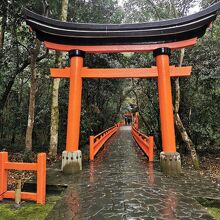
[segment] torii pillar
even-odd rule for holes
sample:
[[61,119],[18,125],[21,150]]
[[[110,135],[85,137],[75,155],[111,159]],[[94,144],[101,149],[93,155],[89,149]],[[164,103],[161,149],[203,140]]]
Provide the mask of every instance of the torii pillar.
[[70,65],[69,86],[69,95],[68,110],[67,129],[66,146],[66,150],[62,154],[62,165],[61,170],[65,173],[74,173],[82,169],[82,154],[79,148],[80,125],[81,104],[82,90],[82,82],[81,71],[82,71],[85,52],[78,50],[69,50]]
[[175,130],[174,125],[174,120],[172,100],[171,85],[170,72],[169,57],[172,51],[168,48],[160,48],[153,51],[153,55],[155,58],[158,71],[158,88],[159,98],[160,118],[161,124],[162,144],[163,150],[160,154],[160,158],[161,168],[164,173],[169,174],[177,174],[181,172],[181,163],[180,154],[176,152]]
[[139,129],[139,113],[137,112],[135,112],[135,125],[136,129]]

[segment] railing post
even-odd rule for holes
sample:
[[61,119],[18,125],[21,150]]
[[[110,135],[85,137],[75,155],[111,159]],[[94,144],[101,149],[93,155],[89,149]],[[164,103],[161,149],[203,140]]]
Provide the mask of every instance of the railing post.
[[9,171],[5,170],[5,163],[8,162],[8,153],[6,152],[0,152],[0,202],[3,198],[3,194],[7,191],[7,178],[8,172]]
[[140,113],[136,112],[135,117],[135,125],[136,129],[139,129],[139,114]]
[[37,203],[40,204],[45,204],[46,196],[46,153],[41,153],[37,155]]
[[90,160],[94,160],[94,136],[90,136]]
[[149,136],[149,160],[150,162],[154,161],[154,137],[153,136]]

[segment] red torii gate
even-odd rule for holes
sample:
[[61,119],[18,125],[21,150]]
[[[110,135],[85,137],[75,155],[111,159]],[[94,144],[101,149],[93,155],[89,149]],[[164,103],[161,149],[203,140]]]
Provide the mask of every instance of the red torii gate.
[[[195,44],[198,37],[202,36],[211,22],[215,20],[217,12],[220,8],[220,1],[210,7],[196,14],[176,19],[164,21],[135,24],[122,24],[118,25],[108,24],[85,24],[66,22],[62,22],[44,17],[25,9],[26,21],[36,33],[38,38],[43,41],[46,47],[50,49],[69,52],[70,63],[70,67],[62,69],[51,69],[51,77],[69,78],[70,82],[69,91],[68,120],[67,128],[66,149],[63,153],[62,158],[62,171],[66,166],[71,168],[73,172],[76,169],[82,169],[81,152],[79,148],[80,120],[82,88],[82,82],[83,78],[142,78],[157,77],[158,81],[158,88],[163,152],[160,157],[162,170],[172,170],[173,173],[179,173],[181,170],[180,154],[176,152],[176,148],[171,89],[171,77],[189,76],[191,72],[191,67],[178,67],[170,66],[169,59],[172,50],[189,47]],[[132,68],[128,69],[124,68],[116,69],[92,69],[84,67],[83,64],[85,53],[111,53],[113,52],[153,52],[156,62],[156,67],[146,68]]]
[[[180,168],[180,157],[178,153],[176,153],[176,148],[174,124],[173,116],[171,86],[170,78],[172,77],[189,76],[191,72],[192,67],[175,67],[169,65],[169,58],[171,51],[169,48],[160,48],[153,51],[156,58],[157,67],[145,68],[128,68],[130,69],[123,68],[115,69],[89,68],[83,67],[84,52],[80,50],[70,50],[69,54],[71,62],[70,63],[70,68],[66,68],[62,69],[58,68],[51,68],[51,77],[69,78],[70,81],[69,92],[68,118],[67,129],[66,150],[63,154],[63,161],[62,169],[68,161],[66,158],[74,157],[72,153],[73,152],[77,153],[79,159],[81,157],[81,153],[78,149],[79,144],[80,124],[81,101],[82,89],[82,79],[85,78],[143,78],[158,77],[158,83],[159,101],[161,122],[162,142],[164,155],[172,155],[173,160],[178,160],[178,171]],[[79,161],[80,166],[81,168],[81,161]]]

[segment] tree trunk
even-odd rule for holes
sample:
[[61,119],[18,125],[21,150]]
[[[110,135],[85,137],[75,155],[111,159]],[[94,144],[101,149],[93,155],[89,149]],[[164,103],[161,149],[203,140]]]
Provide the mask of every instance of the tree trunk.
[[60,80],[58,77],[57,79],[53,79],[52,88],[52,95],[51,112],[51,119],[50,136],[50,143],[49,154],[51,157],[55,157],[57,154],[58,137],[59,121],[59,109],[58,105],[59,89]]
[[174,117],[175,121],[175,124],[177,128],[180,133],[182,139],[186,145],[188,150],[190,151],[191,159],[192,157],[193,164],[196,169],[199,169],[199,161],[195,147],[195,146],[192,141],[189,137],[179,115],[179,113],[175,113]]
[[26,136],[25,143],[26,151],[32,151],[32,136],[34,123],[35,111],[35,103],[37,87],[37,82],[36,65],[37,57],[39,53],[40,48],[40,44],[41,44],[39,40],[37,40],[35,48],[32,50],[31,57],[31,63],[30,67],[31,71],[31,82],[30,89],[29,102],[28,119],[28,123],[26,131]]
[[[199,167],[199,160],[196,151],[195,146],[189,136],[183,124],[179,114],[180,98],[180,89],[179,78],[176,78],[175,81],[175,96],[174,115],[174,120],[176,127],[178,130],[184,143],[186,144],[188,150],[189,150],[193,163],[194,166],[197,170]],[[183,49],[181,49],[180,60],[179,66],[182,66],[184,55],[185,50]]]
[[[3,50],[4,42],[4,38],[5,32],[7,21],[7,1],[3,0],[1,8],[4,13],[3,13],[1,18],[0,16],[0,57],[1,55]],[[1,135],[2,137],[3,127],[3,109],[0,108],[0,127],[1,125],[0,129]]]
[[[51,118],[50,137],[50,141],[49,154],[51,157],[55,157],[57,154],[58,139],[59,119],[59,104],[58,106],[59,88],[60,80],[58,77],[57,79],[53,79],[52,89],[52,93],[51,112]],[[61,16],[60,17],[62,21],[66,21],[67,20],[68,6],[68,0],[62,0]],[[63,59],[62,53],[58,52],[56,52],[56,55],[57,65],[60,69],[62,67]]]
[[8,2],[5,0],[2,1],[2,7],[1,5],[3,13],[2,17],[0,17],[1,24],[0,27],[0,49],[2,49],[4,44],[4,40],[5,32],[7,21],[7,9],[8,5],[7,7]]

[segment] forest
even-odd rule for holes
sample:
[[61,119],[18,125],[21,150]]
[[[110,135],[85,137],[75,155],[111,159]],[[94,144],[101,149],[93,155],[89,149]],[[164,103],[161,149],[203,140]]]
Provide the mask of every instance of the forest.
[[[177,67],[192,66],[191,76],[171,78],[173,111],[177,149],[180,154],[183,171],[176,177],[163,175],[159,167],[159,156],[162,149],[161,127],[157,78],[95,79],[83,78],[80,137],[80,149],[83,153],[83,169],[75,175],[64,175],[56,166],[65,158],[61,156],[66,147],[66,142],[69,87],[69,78],[51,78],[50,68],[62,68],[70,66],[70,60],[67,52],[62,52],[46,49],[45,45],[36,37],[35,33],[25,22],[24,7],[41,15],[66,22],[112,24],[143,23],[184,17],[202,10],[217,2],[209,0],[38,0],[0,0],[0,7],[0,173],[0,219],[50,219],[135,219],[139,217],[154,219],[212,219],[210,215],[219,220],[220,212],[219,186],[220,182],[220,39],[220,16],[217,16],[215,21],[207,30],[206,34],[200,38],[194,46],[173,51],[169,62]],[[85,53],[84,66],[90,68],[145,68],[157,65],[152,53],[140,52],[124,52],[120,53]],[[122,129],[118,126],[124,119],[125,113],[138,113],[139,117],[139,128],[142,133],[154,137],[154,163],[148,161],[142,151],[134,149],[135,142],[127,125]],[[110,139],[103,151],[97,159],[89,162],[89,138],[114,125],[119,131],[119,135]],[[35,186],[41,182],[40,193],[35,194],[23,192],[24,185],[34,178],[37,171]],[[9,164],[2,159],[7,151],[9,155],[9,160],[20,168],[4,168]],[[39,152],[46,152],[42,157],[42,166],[35,162]],[[13,198],[11,189],[15,190],[15,202],[10,202],[5,198]],[[39,204],[23,200],[25,193],[29,199]],[[36,168],[23,171],[20,166]],[[55,186],[54,190],[49,191],[50,186]],[[37,173],[41,167],[41,175]],[[63,189],[58,188],[64,183]],[[42,201],[38,201],[40,194]]]
[[[184,16],[207,7],[212,2],[208,0],[166,0],[128,0],[124,1],[110,0],[44,0],[40,1],[22,0],[2,0],[0,4],[0,140],[0,149],[15,153],[22,152],[27,158],[35,152],[48,151],[51,158],[56,158],[65,148],[68,101],[68,91],[69,81],[65,79],[51,79],[50,74],[50,67],[64,67],[69,65],[68,54],[47,50],[25,23],[22,11],[24,7],[55,19],[66,21],[88,23],[132,23],[152,21],[175,18]],[[173,52],[171,58],[172,65],[181,66],[191,65],[193,69],[190,77],[173,78],[172,83],[174,116],[178,151],[185,157],[197,168],[204,165],[211,166],[216,171],[215,166],[219,163],[220,141],[220,117],[219,113],[220,99],[220,79],[219,75],[220,69],[220,20],[218,17],[204,37],[198,40],[195,46],[179,51]],[[88,142],[89,135],[96,134],[120,121],[124,113],[133,109],[137,110],[140,115],[140,127],[142,131],[155,137],[155,147],[160,151],[161,147],[159,109],[158,102],[157,79],[84,79],[83,84],[83,93],[81,117],[81,123],[80,148],[83,149]],[[149,67],[156,64],[151,53],[113,53],[111,54],[86,54],[85,66],[98,68],[143,67]]]

